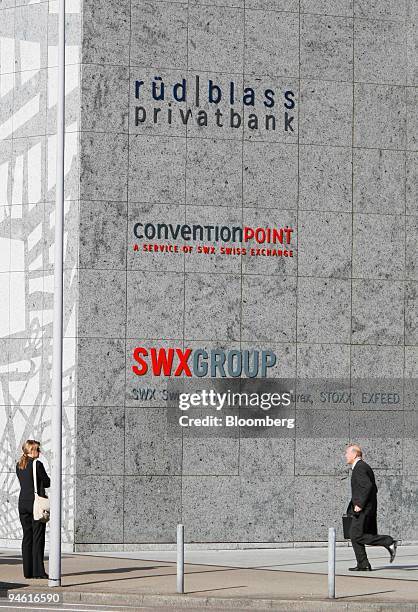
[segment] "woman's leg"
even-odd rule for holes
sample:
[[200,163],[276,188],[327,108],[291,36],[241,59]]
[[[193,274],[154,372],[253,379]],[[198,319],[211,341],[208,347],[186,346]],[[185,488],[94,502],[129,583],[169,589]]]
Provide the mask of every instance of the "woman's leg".
[[33,521],[33,548],[32,552],[33,558],[33,574],[35,577],[45,575],[44,560],[45,536],[46,524],[40,521]]
[[22,547],[23,569],[24,578],[33,578],[33,530],[32,526],[33,514],[25,509],[19,509],[19,516],[23,531]]

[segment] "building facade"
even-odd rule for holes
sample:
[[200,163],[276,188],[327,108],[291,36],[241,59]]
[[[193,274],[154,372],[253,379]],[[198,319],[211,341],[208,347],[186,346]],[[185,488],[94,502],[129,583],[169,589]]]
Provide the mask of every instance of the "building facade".
[[[418,132],[417,5],[415,0],[92,0],[67,0],[66,86],[64,400],[64,540],[69,550],[125,550],[174,543],[176,523],[184,522],[187,542],[220,546],[325,542],[329,526],[339,526],[349,497],[349,478],[342,456],[347,442],[360,442],[379,479],[380,528],[408,541],[417,541],[418,466],[416,384],[418,369]],[[18,485],[13,468],[22,442],[30,436],[42,441],[47,465],[50,457],[53,273],[57,75],[57,1],[4,0],[0,2],[0,115],[1,487],[0,544],[17,547],[21,536],[17,508]],[[192,363],[192,381],[222,377],[222,351],[250,360],[268,350],[276,359],[257,379],[289,380],[296,393],[290,410],[297,426],[275,434],[234,430],[234,435],[194,435],[185,429],[173,431],[168,393],[173,382],[150,349],[172,349],[183,379]],[[219,362],[206,370],[188,350]],[[235,375],[226,360],[226,377]]]

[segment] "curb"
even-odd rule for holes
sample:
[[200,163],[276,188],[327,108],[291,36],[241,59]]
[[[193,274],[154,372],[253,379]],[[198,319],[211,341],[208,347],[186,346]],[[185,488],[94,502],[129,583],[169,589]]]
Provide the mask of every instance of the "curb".
[[[48,589],[50,588],[36,589],[31,588],[30,593],[59,593],[62,597],[62,603],[76,603],[118,605],[124,605],[132,607],[161,607],[174,608],[180,606],[194,610],[206,609],[221,610],[274,610],[288,612],[323,612],[327,610],[342,612],[379,612],[388,611],[397,612],[401,611],[418,612],[418,603],[408,602],[396,602],[344,601],[324,599],[318,600],[284,600],[263,598],[227,597],[200,597],[184,595],[174,595],[135,593],[107,593],[99,592],[67,591],[60,588]],[[9,593],[24,592],[29,589],[0,589],[0,600],[8,597]]]

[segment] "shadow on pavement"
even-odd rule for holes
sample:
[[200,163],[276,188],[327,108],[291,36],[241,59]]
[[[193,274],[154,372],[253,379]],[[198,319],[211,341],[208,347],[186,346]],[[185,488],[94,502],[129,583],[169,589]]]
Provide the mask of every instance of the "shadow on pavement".
[[361,597],[375,595],[389,593],[393,593],[396,591],[392,590],[386,590],[384,591],[374,592],[360,593],[351,595],[337,596],[336,599],[342,599],[340,600],[358,597]]

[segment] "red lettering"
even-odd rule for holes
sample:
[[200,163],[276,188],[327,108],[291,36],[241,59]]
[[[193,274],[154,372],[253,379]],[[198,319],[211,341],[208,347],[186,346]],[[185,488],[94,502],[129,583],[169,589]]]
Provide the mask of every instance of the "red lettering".
[[140,356],[142,355],[147,356],[148,354],[147,350],[142,347],[138,347],[134,349],[133,356],[134,360],[138,362],[142,366],[139,369],[136,365],[132,366],[132,369],[135,374],[139,376],[146,374],[148,370],[148,366],[145,360]]
[[187,363],[188,360],[192,351],[190,348],[183,352],[179,349],[176,349],[176,352],[179,358],[179,364],[177,368],[174,373],[174,376],[179,376],[183,370],[185,373],[185,375],[191,377],[192,375],[191,371]]
[[154,375],[159,376],[161,375],[161,371],[162,369],[165,376],[170,376],[171,372],[174,354],[174,349],[169,347],[167,356],[166,349],[159,349],[157,355],[157,351],[154,347],[150,349],[152,366]]

